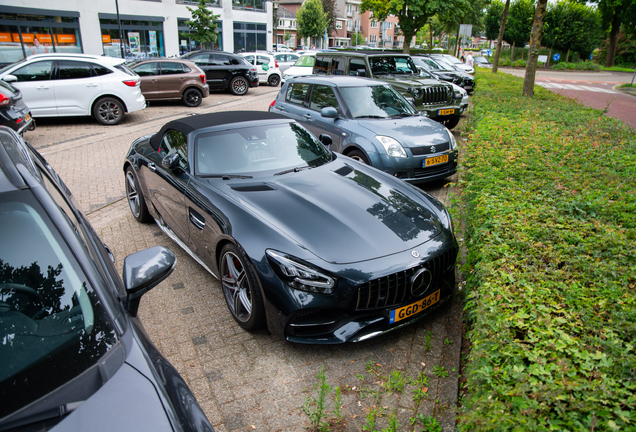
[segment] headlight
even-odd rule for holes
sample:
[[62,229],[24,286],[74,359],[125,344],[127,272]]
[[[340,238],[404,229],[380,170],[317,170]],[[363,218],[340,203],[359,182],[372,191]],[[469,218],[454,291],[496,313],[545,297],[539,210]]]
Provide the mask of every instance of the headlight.
[[266,253],[274,270],[285,283],[291,287],[299,290],[324,294],[331,294],[335,288],[335,279],[308,265],[297,262],[291,257],[285,254],[267,249]]
[[450,214],[447,209],[443,209],[445,210],[446,218],[446,222],[445,224],[443,219],[442,221],[443,225],[447,228],[453,233],[454,233],[454,228],[452,218]]
[[402,158],[407,158],[407,154],[402,146],[398,141],[393,138],[386,136],[375,136],[381,143],[385,149],[388,156]]
[[447,129],[448,137],[449,135],[450,149],[452,150],[456,150],[457,148],[457,143],[455,138],[451,131]]

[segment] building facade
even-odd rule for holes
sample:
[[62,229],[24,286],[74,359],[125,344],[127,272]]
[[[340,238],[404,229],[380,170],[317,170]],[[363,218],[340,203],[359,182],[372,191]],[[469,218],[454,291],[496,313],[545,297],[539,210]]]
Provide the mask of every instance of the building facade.
[[[0,64],[4,65],[12,63],[32,54],[51,52],[81,53],[121,57],[122,49],[126,58],[163,57],[177,56],[185,52],[204,47],[201,43],[193,39],[186,23],[192,16],[188,8],[197,8],[198,0],[66,0],[62,2],[52,2],[44,0],[21,0],[18,7],[15,1],[0,0]],[[263,0],[209,0],[206,5],[218,17],[217,24],[218,41],[213,45],[208,43],[205,47],[231,52],[239,51],[271,50],[273,45],[273,11],[272,2]],[[119,10],[119,22],[117,18],[117,6]]]

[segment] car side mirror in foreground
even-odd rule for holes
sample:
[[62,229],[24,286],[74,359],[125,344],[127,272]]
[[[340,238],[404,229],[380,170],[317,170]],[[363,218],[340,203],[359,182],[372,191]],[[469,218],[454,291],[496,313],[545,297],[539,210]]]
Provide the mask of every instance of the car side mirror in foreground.
[[319,140],[323,143],[324,146],[328,148],[332,143],[333,142],[331,136],[326,134],[322,134],[319,136]]
[[169,276],[175,268],[177,260],[175,255],[171,251],[164,247],[156,246],[130,255],[124,259],[123,274],[123,279],[126,292],[125,308],[135,317],[137,314],[141,296]]
[[332,107],[326,107],[321,109],[321,116],[327,118],[332,118],[336,119],[338,116],[338,112],[336,108]]
[[18,78],[16,76],[9,74],[5,76],[4,75],[3,80],[6,82],[17,82],[18,80]]
[[173,153],[166,156],[162,159],[162,166],[170,171],[179,167],[179,163],[180,157],[178,153]]

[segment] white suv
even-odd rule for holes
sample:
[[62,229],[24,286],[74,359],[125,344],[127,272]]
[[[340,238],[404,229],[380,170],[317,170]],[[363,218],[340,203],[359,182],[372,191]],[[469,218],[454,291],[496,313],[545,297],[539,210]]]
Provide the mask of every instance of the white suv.
[[33,117],[84,116],[91,115],[99,122],[106,125],[114,125],[119,123],[127,112],[132,112],[145,108],[146,102],[140,90],[140,77],[122,64],[124,60],[110,57],[79,54],[61,54],[55,53],[33,55],[0,70],[0,79],[10,83],[21,90],[25,102],[30,109]]

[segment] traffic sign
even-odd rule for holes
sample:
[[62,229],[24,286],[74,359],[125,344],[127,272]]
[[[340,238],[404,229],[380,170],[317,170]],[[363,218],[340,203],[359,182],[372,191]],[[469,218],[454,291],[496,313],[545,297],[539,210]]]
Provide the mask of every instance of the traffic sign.
[[487,51],[487,55],[490,56],[491,56],[491,51],[489,48]]
[[555,53],[553,56],[553,60],[556,61],[558,61],[560,59],[560,55],[559,53]]
[[590,60],[594,59],[593,58],[593,54],[594,53],[590,54]]

